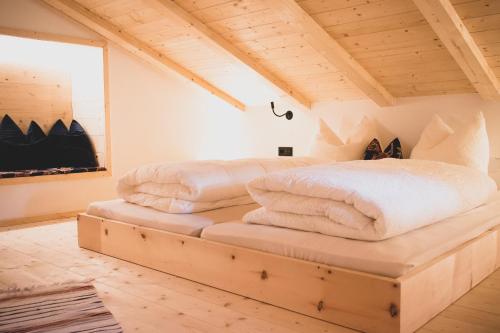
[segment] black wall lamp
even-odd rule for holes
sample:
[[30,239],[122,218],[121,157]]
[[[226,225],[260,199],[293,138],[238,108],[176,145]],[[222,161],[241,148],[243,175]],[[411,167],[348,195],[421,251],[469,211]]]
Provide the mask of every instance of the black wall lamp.
[[281,117],[285,116],[287,120],[291,120],[293,117],[293,112],[289,110],[284,113],[280,115],[277,114],[274,109],[274,103],[275,102],[271,101],[271,107],[272,111],[276,117]]

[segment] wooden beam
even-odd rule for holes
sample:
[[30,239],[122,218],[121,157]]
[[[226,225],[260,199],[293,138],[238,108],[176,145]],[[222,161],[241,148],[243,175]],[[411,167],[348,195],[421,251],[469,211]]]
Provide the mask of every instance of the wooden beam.
[[488,100],[500,100],[500,86],[499,82],[476,43],[449,0],[413,0],[415,4],[453,57],[482,98]]
[[269,2],[270,8],[285,21],[303,34],[303,36],[314,49],[325,57],[331,64],[335,66],[342,72],[365,94],[376,103],[380,106],[389,106],[394,104],[394,97],[374,78],[335,40],[306,12],[293,0],[274,0]]
[[174,71],[207,90],[214,95],[220,98],[239,109],[245,111],[245,105],[240,101],[218,88],[199,76],[177,63],[166,57],[161,53],[150,47],[145,43],[126,33],[117,27],[72,0],[42,0],[50,6],[81,24],[87,27],[123,48],[149,63],[164,71]]
[[286,82],[279,78],[246,53],[237,48],[234,44],[230,42],[171,0],[147,0],[151,5],[158,10],[168,16],[178,20],[179,22],[188,26],[199,36],[216,48],[232,56],[235,60],[244,64],[272,83],[277,88],[288,95],[307,108],[311,108],[311,101],[302,94],[294,89]]
[[44,41],[52,41],[73,44],[78,44],[96,47],[100,47],[104,48],[108,44],[103,40],[94,40],[81,38],[77,37],[54,34],[50,33],[33,31],[29,30],[17,29],[6,27],[0,26],[0,35],[6,35],[24,38],[28,38],[33,39]]

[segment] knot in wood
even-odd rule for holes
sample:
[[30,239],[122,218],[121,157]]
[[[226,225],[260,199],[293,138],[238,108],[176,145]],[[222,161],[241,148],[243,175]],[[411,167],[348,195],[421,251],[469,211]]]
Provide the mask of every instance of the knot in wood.
[[321,300],[320,300],[317,305],[317,309],[319,313],[320,312],[324,309],[324,302]]
[[399,311],[398,307],[394,304],[393,303],[390,305],[390,309],[389,309],[391,317],[395,317],[398,316],[399,312]]
[[261,273],[261,279],[264,280],[268,279],[268,275],[266,271],[267,270],[263,270]]

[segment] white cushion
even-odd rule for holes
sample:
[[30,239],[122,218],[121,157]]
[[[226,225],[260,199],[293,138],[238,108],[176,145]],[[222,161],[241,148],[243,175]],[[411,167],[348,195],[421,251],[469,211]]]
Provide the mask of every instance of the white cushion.
[[364,117],[357,127],[354,130],[345,143],[332,131],[324,121],[320,119],[320,129],[313,145],[310,154],[313,157],[338,161],[345,161],[361,159],[365,149],[372,139],[378,137],[376,122],[366,117]]
[[419,159],[440,161],[469,167],[488,173],[489,155],[489,143],[484,116],[482,113],[477,113],[473,120],[465,126],[454,131],[449,128],[440,117],[436,115],[424,130],[419,141],[411,153],[411,159]]
[[357,143],[361,143],[363,146],[363,152],[367,145],[375,138],[379,138],[377,127],[377,123],[374,120],[364,116],[360,123],[356,126],[346,142],[348,144]]
[[439,115],[435,114],[432,118],[430,122],[423,131],[417,144],[414,148],[412,154],[415,152],[419,153],[420,151],[424,151],[434,147],[445,139],[454,132],[442,119]]

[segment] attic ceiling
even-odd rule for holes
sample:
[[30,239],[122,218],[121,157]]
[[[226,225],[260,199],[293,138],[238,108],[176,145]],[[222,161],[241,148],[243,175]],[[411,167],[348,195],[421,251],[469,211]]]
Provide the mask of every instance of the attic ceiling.
[[379,105],[391,105],[395,98],[401,97],[480,92],[485,99],[497,99],[500,94],[500,1],[495,0],[342,0],[135,0],[43,0],[48,4],[146,60],[160,66],[170,67],[230,103],[242,109],[247,105],[268,103],[275,95],[288,95],[306,107],[315,102],[331,100],[349,100],[370,98]]

